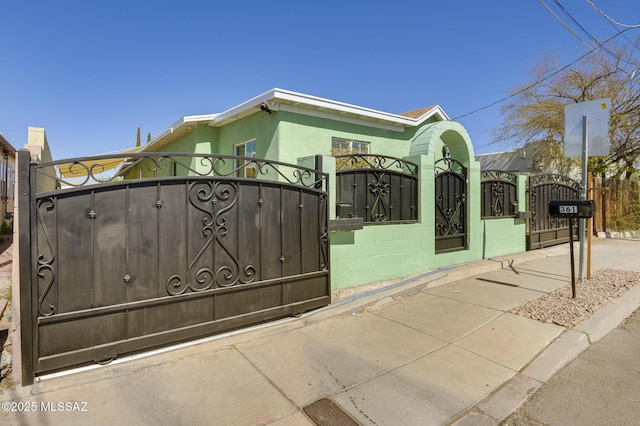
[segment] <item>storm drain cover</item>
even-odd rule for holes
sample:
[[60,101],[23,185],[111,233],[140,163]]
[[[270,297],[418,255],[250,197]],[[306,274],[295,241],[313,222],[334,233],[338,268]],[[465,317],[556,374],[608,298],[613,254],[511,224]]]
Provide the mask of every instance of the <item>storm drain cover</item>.
[[358,426],[358,424],[352,419],[338,406],[332,401],[326,398],[323,398],[307,406],[302,410],[313,420],[316,425],[321,426]]

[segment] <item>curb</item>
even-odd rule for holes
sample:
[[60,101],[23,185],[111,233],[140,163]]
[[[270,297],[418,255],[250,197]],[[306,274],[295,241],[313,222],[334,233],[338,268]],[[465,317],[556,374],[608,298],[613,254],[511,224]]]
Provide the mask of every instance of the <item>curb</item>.
[[592,345],[614,330],[627,318],[640,307],[640,286],[636,286],[596,311],[592,316],[571,329],[567,329],[524,368],[489,396],[468,410],[449,424],[453,426],[461,426],[482,424],[497,425],[518,409],[524,402],[558,371],[575,359]]

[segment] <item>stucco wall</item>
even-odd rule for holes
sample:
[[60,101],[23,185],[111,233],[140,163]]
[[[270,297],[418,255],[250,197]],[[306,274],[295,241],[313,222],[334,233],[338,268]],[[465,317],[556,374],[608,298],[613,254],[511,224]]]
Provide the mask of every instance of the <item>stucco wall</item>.
[[428,180],[432,180],[428,170],[430,165],[427,156],[415,156],[406,159],[420,165],[419,186],[419,222],[411,224],[390,224],[366,225],[362,230],[332,232],[331,237],[331,267],[332,285],[335,290],[376,281],[391,279],[408,275],[430,268],[429,264],[432,260],[435,247],[433,219],[435,215],[433,189],[430,192]]
[[[526,220],[514,218],[506,218],[502,219],[490,219],[482,220],[483,232],[483,257],[486,258],[496,257],[526,251]],[[518,210],[522,212],[526,210],[526,176],[519,175],[517,180],[518,190]]]
[[[392,279],[416,273],[424,270],[482,259],[483,253],[483,225],[480,219],[480,167],[478,162],[474,161],[473,149],[467,133],[459,123],[451,122],[439,122],[426,125],[417,132],[407,148],[413,155],[403,158],[420,165],[419,190],[419,223],[414,224],[380,225],[366,225],[364,229],[350,232],[337,232],[332,235],[332,281],[334,288],[343,288],[375,281]],[[467,167],[466,218],[467,249],[457,251],[435,254],[435,162],[442,157],[442,148],[446,145],[452,157],[460,161]]]
[[411,132],[401,132],[372,128],[354,124],[295,114],[287,112],[278,112],[279,126],[279,148],[278,152],[280,161],[291,162],[295,163],[296,158],[312,154],[331,155],[331,142],[333,137],[369,142],[372,154],[381,154],[401,158],[407,155],[409,151]]

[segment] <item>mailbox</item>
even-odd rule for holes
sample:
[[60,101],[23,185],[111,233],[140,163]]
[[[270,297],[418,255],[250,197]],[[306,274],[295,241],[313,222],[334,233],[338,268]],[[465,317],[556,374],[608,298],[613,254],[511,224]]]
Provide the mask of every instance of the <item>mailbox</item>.
[[592,218],[594,215],[594,204],[593,200],[551,200],[548,204],[550,217],[575,218]]

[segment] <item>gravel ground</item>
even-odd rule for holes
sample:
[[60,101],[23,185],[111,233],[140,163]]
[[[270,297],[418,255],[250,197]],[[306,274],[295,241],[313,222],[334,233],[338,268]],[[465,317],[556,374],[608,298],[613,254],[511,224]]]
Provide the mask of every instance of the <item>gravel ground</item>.
[[567,285],[510,311],[510,312],[533,319],[566,327],[573,327],[592,315],[596,311],[610,301],[618,297],[640,282],[640,272],[625,271],[610,269],[601,269],[592,274],[592,279],[576,283],[576,299],[572,298],[571,286]]

